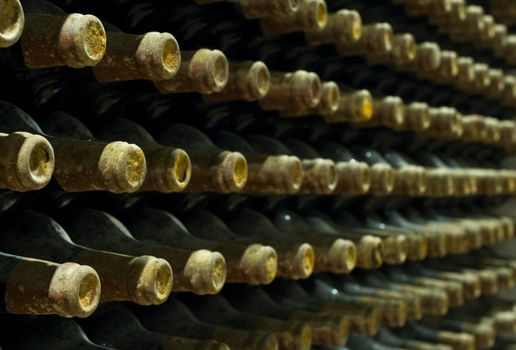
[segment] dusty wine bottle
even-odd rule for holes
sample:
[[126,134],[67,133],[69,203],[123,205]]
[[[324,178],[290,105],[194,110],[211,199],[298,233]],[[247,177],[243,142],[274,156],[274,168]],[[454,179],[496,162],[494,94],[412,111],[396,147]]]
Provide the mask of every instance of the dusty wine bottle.
[[62,66],[68,66],[74,68],[80,68],[96,65],[103,58],[106,48],[106,33],[100,20],[94,16],[75,13],[65,14],[61,9],[42,0],[24,1],[25,17],[25,26],[20,41],[24,64],[29,69]]
[[91,267],[69,262],[61,264],[30,258],[25,258],[0,252],[0,258],[2,262],[1,275],[4,295],[1,309],[14,314],[30,314],[35,315],[54,314],[63,317],[87,317],[96,310],[100,297],[100,285],[99,276]]
[[157,81],[169,79],[173,78],[178,71],[181,64],[181,55],[178,43],[172,34],[168,33],[150,32],[140,35],[129,34],[115,31],[108,31],[107,36],[107,45],[105,54],[101,61],[93,67],[93,73],[97,81],[102,82],[120,81],[141,79]]

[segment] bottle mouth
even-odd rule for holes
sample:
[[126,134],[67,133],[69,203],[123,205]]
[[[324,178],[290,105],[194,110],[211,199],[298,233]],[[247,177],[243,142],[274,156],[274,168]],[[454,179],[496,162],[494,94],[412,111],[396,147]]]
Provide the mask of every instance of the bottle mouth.
[[396,176],[395,172],[393,168],[385,164],[381,164],[377,163],[371,167],[371,191],[375,194],[382,195],[386,195],[392,193],[395,183]]
[[131,260],[131,268],[130,272],[131,276],[128,280],[129,284],[128,287],[131,292],[132,296],[134,302],[141,305],[157,305],[161,304],[167,300],[172,290],[173,282],[173,274],[171,266],[166,260],[150,256],[141,256]]
[[87,317],[93,313],[97,307],[100,299],[100,280],[98,275],[95,270],[88,266],[71,263],[64,263],[59,266],[55,272],[49,287],[49,294],[50,298],[55,304],[56,312],[63,317],[78,317],[82,318]]
[[357,247],[357,260],[358,266],[362,268],[367,269],[377,268],[382,265],[384,253],[383,252],[383,245],[382,240],[378,238],[370,235],[366,235],[361,238],[360,242]]
[[333,82],[325,82],[322,86],[320,102],[318,106],[319,111],[325,115],[330,115],[335,113],[338,111],[340,99],[340,90],[337,84]]
[[347,20],[350,26],[351,27],[349,31],[351,34],[350,41],[352,42],[356,42],[361,39],[362,35],[362,21],[361,17],[359,13],[355,11],[351,11],[348,16]]
[[[16,170],[19,183],[23,186],[24,190],[36,190],[45,187],[49,182],[53,174],[55,161],[53,148],[50,144],[44,137],[37,135],[31,135],[26,137],[25,133],[13,133],[8,137],[18,137],[22,138],[22,145],[18,153],[18,158],[16,164]],[[22,190],[21,188],[16,190]]]
[[295,259],[297,263],[294,268],[294,273],[296,277],[302,279],[307,278],[313,273],[315,262],[315,254],[312,246],[308,243],[304,243],[298,247]]
[[222,172],[222,180],[228,192],[236,192],[241,191],[244,187],[247,181],[248,175],[248,166],[246,158],[242,154],[238,152],[227,152],[223,157],[222,166],[221,164]]
[[353,95],[352,102],[354,113],[353,112],[354,120],[360,122],[364,122],[368,121],[373,117],[374,111],[374,106],[372,97],[369,91],[365,90],[361,90]]
[[416,53],[416,58],[419,62],[419,68],[424,72],[432,72],[438,69],[441,64],[441,51],[438,45],[434,43],[427,43],[422,44],[418,46]]
[[391,26],[387,23],[377,23],[372,29],[369,33],[369,38],[371,46],[370,48],[373,54],[387,54],[392,51],[393,43],[393,31]]
[[252,77],[248,80],[251,82],[250,86],[250,90],[252,94],[254,99],[257,100],[264,98],[268,94],[270,87],[270,73],[266,65],[262,61],[257,61],[252,64],[250,68],[248,74]]
[[294,193],[298,192],[301,187],[303,181],[304,175],[303,167],[301,162],[299,158],[291,156],[290,158],[288,170],[289,179],[287,188],[289,188],[289,192]]
[[211,88],[211,92],[219,92],[223,90],[226,85],[228,81],[229,75],[229,65],[226,57],[221,51],[217,50],[211,50],[209,55],[207,59],[207,64],[206,69],[208,73],[208,84]]
[[187,262],[183,274],[189,279],[191,284],[195,288],[194,292],[199,295],[216,294],[221,290],[225,283],[227,274],[227,268],[225,258],[218,252],[213,252],[206,250],[197,250],[191,254]]
[[74,13],[68,15],[65,20],[61,29],[60,36],[60,42],[58,48],[64,58],[66,65],[75,68],[81,68],[89,66],[94,66],[100,62],[104,56],[107,42],[106,33],[101,22],[97,17],[90,15],[85,15]]
[[351,242],[338,238],[332,245],[328,254],[331,261],[330,265],[332,266],[332,272],[339,273],[348,273],[352,271],[355,267],[357,262],[357,253],[355,245]]
[[5,0],[0,5],[0,12],[2,15],[2,19],[0,22],[0,48],[5,48],[14,45],[19,39],[23,31],[25,20],[24,14],[22,6],[18,0]]
[[125,175],[123,179],[119,183],[121,188],[128,192],[133,192],[137,190],[142,184],[144,180],[146,172],[146,163],[145,156],[143,152],[138,146],[131,144],[127,144],[125,158]]
[[428,130],[431,126],[431,118],[429,112],[428,106],[424,103],[419,103],[415,102],[417,103],[413,103],[406,107],[406,117],[409,124],[414,130],[420,132]]
[[408,63],[413,61],[416,59],[417,49],[416,43],[414,37],[410,34],[399,35],[395,36],[393,43],[393,53],[395,56],[394,58],[397,63],[400,64]]
[[160,43],[161,49],[161,65],[163,68],[163,73],[161,79],[168,79],[173,77],[178,71],[181,62],[181,58],[180,49],[178,44],[176,40],[171,34],[167,33],[161,33],[159,34],[162,39]]
[[241,268],[248,277],[250,281],[249,283],[255,285],[263,285],[270,284],[276,277],[278,270],[278,257],[276,251],[271,247],[258,244],[253,244],[248,247],[244,253],[241,260],[240,265]]
[[310,0],[308,9],[310,16],[308,16],[306,25],[304,26],[303,30],[309,32],[318,32],[325,28],[327,24],[328,20],[328,14],[327,7],[325,1],[321,0]]

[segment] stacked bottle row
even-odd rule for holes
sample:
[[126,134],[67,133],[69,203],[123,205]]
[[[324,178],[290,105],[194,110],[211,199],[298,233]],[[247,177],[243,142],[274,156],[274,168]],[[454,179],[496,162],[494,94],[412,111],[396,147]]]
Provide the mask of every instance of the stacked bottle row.
[[[321,122],[308,120],[302,128],[297,121],[279,121],[273,117],[256,119],[254,114],[223,118],[217,123],[217,113],[222,114],[220,109],[206,115],[200,124],[211,119],[210,138],[200,130],[182,123],[160,122],[152,135],[136,123],[124,118],[116,118],[96,129],[96,135],[101,141],[96,141],[90,131],[82,122],[66,113],[55,111],[38,118],[39,124],[18,107],[2,101],[2,130],[9,132],[20,130],[43,136],[31,136],[25,142],[18,132],[4,139],[11,145],[12,154],[5,154],[4,188],[22,191],[41,188],[48,183],[52,174],[60,187],[67,191],[108,190],[114,192],[152,191],[169,192],[198,192],[203,191],[226,192],[327,194],[332,193],[351,194],[455,196],[512,194],[516,189],[516,173],[511,170],[494,170],[500,166],[491,157],[494,151],[486,153],[484,162],[477,153],[469,155],[468,147],[440,156],[429,146],[421,146],[404,154],[395,151],[391,145],[402,143],[402,138],[392,135],[378,136],[379,144],[375,150],[360,140],[380,132],[373,129],[354,134]],[[466,123],[466,134],[474,141],[475,131],[481,131],[477,123]],[[440,121],[449,114],[433,115]],[[497,133],[484,128],[483,135]],[[13,171],[20,177],[14,181],[11,176]],[[14,157],[18,162],[7,162]]]
[[[453,258],[453,268],[442,261],[431,261],[422,265],[413,263],[402,267],[382,269],[376,272],[356,273],[352,276],[321,275],[301,282],[278,281],[266,287],[256,287],[236,285],[226,288],[220,295],[199,297],[189,294],[176,295],[159,306],[144,307],[128,304],[104,304],[92,317],[77,321],[54,318],[2,316],[1,321],[6,330],[0,338],[6,349],[32,349],[38,347],[94,349],[134,349],[134,347],[164,349],[176,348],[187,349],[310,349],[312,345],[334,349],[347,343],[348,349],[452,349],[456,350],[492,348],[496,339],[503,342],[504,335],[510,336],[516,329],[516,316],[514,304],[492,295],[497,291],[513,286],[515,277],[515,260],[497,257],[486,250],[476,258],[464,257]],[[25,337],[13,338],[6,335],[24,330]],[[377,342],[385,347],[376,347]],[[66,337],[61,336],[66,329]]]
[[[81,200],[65,199],[63,207],[43,196],[36,205],[51,212],[50,216],[31,210],[21,210],[7,220],[0,244],[5,261],[14,261],[10,254],[33,257],[63,264],[88,265],[88,279],[71,279],[54,301],[50,296],[44,308],[18,303],[49,285],[32,283],[32,269],[40,268],[37,262],[24,261],[25,269],[9,263],[13,268],[6,271],[6,309],[12,313],[55,313],[66,316],[86,316],[93,312],[98,301],[129,301],[144,305],[164,303],[171,291],[187,291],[202,295],[219,293],[225,283],[270,284],[276,276],[290,279],[306,279],[314,272],[350,273],[356,266],[365,269],[379,268],[382,264],[397,265],[407,262],[468,253],[514,237],[514,219],[489,213],[489,207],[472,207],[464,202],[451,203],[443,209],[426,206],[417,211],[412,203],[388,210],[384,208],[369,209],[365,221],[363,213],[351,210],[355,204],[334,202],[332,210],[322,211],[323,203],[313,203],[294,210],[271,198],[261,204],[250,198],[232,198],[221,212],[219,204],[197,202],[196,206],[179,204],[189,209],[177,216],[166,210],[169,200],[153,200],[154,205],[165,209],[142,207],[137,203],[146,201],[146,195],[126,201],[135,207],[115,211],[116,217],[103,211],[77,206]],[[77,298],[74,293],[87,293],[87,310],[74,304],[72,311],[55,305],[62,298]],[[23,204],[24,195],[4,198]],[[94,204],[99,199],[94,197],[88,201]],[[58,278],[45,273],[44,278]]]

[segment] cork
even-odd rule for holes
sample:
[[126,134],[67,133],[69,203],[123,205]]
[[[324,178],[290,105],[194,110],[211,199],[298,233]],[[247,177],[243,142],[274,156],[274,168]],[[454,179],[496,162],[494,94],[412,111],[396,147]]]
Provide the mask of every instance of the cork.
[[172,78],[154,82],[154,85],[160,93],[165,94],[192,92],[197,92],[203,94],[209,94],[222,91],[228,82],[229,72],[228,62],[226,56],[219,50],[200,49],[196,51],[182,51],[181,63],[177,72]]
[[114,32],[108,32],[106,52],[103,58],[93,69],[94,77],[100,82],[107,82],[133,80],[139,79],[157,81],[169,79],[173,77],[178,71],[181,63],[181,55],[178,43],[174,37],[169,33],[149,32],[142,35],[137,35]]
[[53,148],[48,141],[44,137],[24,132],[16,132],[11,134],[6,134],[0,133],[0,146],[3,151],[0,156],[0,187],[22,192],[41,189],[48,184],[52,176],[54,169],[55,161]]
[[383,247],[383,259],[384,263],[392,265],[396,265],[404,263],[406,261],[409,254],[409,242],[406,236],[392,233],[388,233],[386,236],[382,237]]
[[5,0],[0,6],[0,15],[2,19],[0,22],[0,48],[6,48],[12,46],[18,41],[22,34],[23,28],[24,30],[25,17],[22,6],[18,0]]
[[408,165],[396,170],[395,181],[393,193],[400,194],[404,194],[412,196],[422,196],[426,191],[427,182],[426,171],[424,167]]
[[414,102],[407,105],[405,105],[405,121],[404,125],[401,130],[407,129],[418,133],[420,132],[424,132],[430,128],[431,124],[431,119],[429,113],[429,107],[426,103],[418,102]]
[[101,61],[105,53],[106,47],[106,33],[100,20],[96,16],[73,13],[64,15],[31,14],[26,16],[24,29],[21,38],[21,44],[25,65],[29,68],[45,68],[61,66],[68,66],[74,68],[81,68],[95,65]]
[[260,61],[245,61],[243,62],[231,62],[229,65],[229,76],[227,84],[221,91],[205,95],[203,95],[203,99],[208,102],[223,102],[240,100],[250,102],[260,100],[266,96],[270,87],[270,73],[266,65]]

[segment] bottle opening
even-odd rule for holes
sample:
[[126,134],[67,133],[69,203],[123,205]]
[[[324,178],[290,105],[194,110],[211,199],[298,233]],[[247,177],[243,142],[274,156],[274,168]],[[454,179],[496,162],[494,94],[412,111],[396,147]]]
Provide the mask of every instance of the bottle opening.
[[240,156],[235,159],[234,163],[233,172],[233,176],[234,182],[237,188],[239,189],[243,188],[247,180],[248,170],[247,163],[246,159],[242,156]]
[[212,57],[210,61],[211,65],[208,69],[212,77],[212,80],[214,84],[213,91],[217,92],[221,91],[226,85],[228,80],[229,74],[229,70],[228,63],[227,59],[223,53],[217,50],[211,52]]
[[305,278],[309,277],[312,273],[314,268],[315,262],[315,254],[313,249],[310,244],[305,243],[300,246],[296,257],[298,261],[299,265],[297,271],[298,278]]
[[327,24],[328,18],[328,14],[326,4],[324,1],[319,1],[317,2],[316,11],[316,24],[317,24],[315,29],[318,31],[322,30]]
[[261,62],[255,62],[251,68],[254,76],[253,83],[255,89],[256,97],[257,99],[261,99],[266,96],[269,90],[270,86],[270,73],[266,65]]
[[177,72],[180,64],[180,51],[179,46],[177,42],[174,38],[168,38],[163,45],[162,58],[163,65],[168,72],[173,73]]
[[359,94],[358,104],[359,108],[358,109],[359,113],[358,118],[361,121],[367,121],[371,119],[373,115],[374,110],[372,98],[368,92],[365,94]]
[[84,310],[88,310],[92,308],[96,308],[99,298],[99,287],[98,289],[99,284],[98,277],[93,274],[87,274],[83,279],[80,284],[79,291],[79,303]]
[[14,44],[18,40],[22,33],[24,24],[24,16],[22,7],[19,0],[5,0],[0,3],[0,47],[8,47]]
[[299,191],[300,188],[304,177],[303,168],[301,161],[296,157],[297,158],[292,159],[290,163],[290,172],[289,170],[290,178],[290,186],[292,191],[295,192]]
[[354,13],[354,15],[351,20],[351,27],[352,41],[358,41],[362,36],[362,23],[360,15],[358,13]]
[[135,189],[139,188],[145,176],[146,170],[146,166],[145,157],[143,151],[138,147],[134,145],[130,145],[130,149],[127,154],[126,163],[126,177],[129,185]]
[[86,25],[86,29],[84,33],[83,40],[84,50],[89,59],[94,63],[96,63],[100,61],[104,55],[106,48],[106,34],[104,28],[101,23],[96,17],[87,15],[88,19]]
[[180,152],[176,152],[176,155],[174,165],[174,169],[173,171],[175,179],[179,186],[182,188],[186,187],[190,179],[191,175],[191,163],[189,158],[185,151]]
[[161,265],[156,273],[156,276],[154,281],[155,285],[155,289],[158,295],[158,300],[165,300],[170,293],[173,282],[173,274],[171,269],[168,264],[166,265]]
[[322,86],[321,81],[318,76],[314,73],[310,73],[309,94],[309,102],[308,106],[310,107],[314,107],[320,102]]
[[47,140],[41,142],[37,142],[32,150],[31,150],[29,162],[29,170],[32,178],[39,184],[44,185],[48,183],[52,175],[54,167],[54,160],[53,151],[50,145]]

